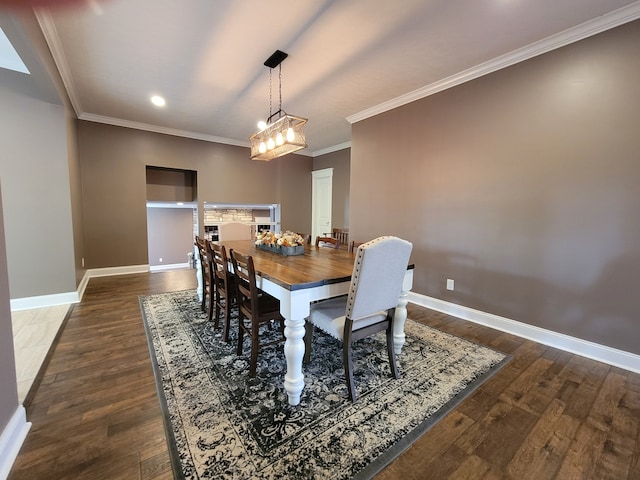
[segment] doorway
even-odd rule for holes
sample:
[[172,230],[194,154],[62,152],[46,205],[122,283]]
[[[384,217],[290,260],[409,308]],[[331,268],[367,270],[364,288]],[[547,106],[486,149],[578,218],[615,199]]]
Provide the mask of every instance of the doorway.
[[317,236],[321,236],[331,232],[332,224],[332,194],[333,168],[312,171],[312,244]]

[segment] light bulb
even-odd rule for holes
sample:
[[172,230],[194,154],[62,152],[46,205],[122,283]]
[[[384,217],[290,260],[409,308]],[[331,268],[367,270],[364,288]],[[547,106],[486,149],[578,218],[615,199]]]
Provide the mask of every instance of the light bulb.
[[151,97],[151,102],[155,105],[159,107],[161,107],[165,106],[166,103],[164,98],[160,96],[156,95]]
[[273,139],[273,138],[270,137],[267,142],[267,147],[270,151],[271,150],[275,147],[275,143]]
[[281,132],[278,132],[276,138],[275,142],[277,146],[283,145],[284,141],[284,140],[283,136]]
[[260,120],[257,125],[259,130],[264,130],[267,126],[266,122],[264,120]]
[[292,127],[290,127],[287,129],[286,136],[288,142],[293,142],[295,139],[295,133]]
[[259,147],[259,152],[261,153],[265,153],[267,149],[266,145],[264,141],[261,141]]

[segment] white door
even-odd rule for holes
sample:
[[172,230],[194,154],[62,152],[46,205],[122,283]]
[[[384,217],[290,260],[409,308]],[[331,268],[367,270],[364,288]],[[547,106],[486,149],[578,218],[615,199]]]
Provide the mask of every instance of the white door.
[[322,236],[323,234],[331,232],[332,190],[332,183],[333,167],[327,169],[312,171],[312,240],[312,245],[315,241],[316,236]]

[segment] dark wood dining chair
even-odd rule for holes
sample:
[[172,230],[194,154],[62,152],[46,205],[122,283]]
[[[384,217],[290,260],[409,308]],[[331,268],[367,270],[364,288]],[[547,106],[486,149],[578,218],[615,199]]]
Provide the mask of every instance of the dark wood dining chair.
[[342,245],[347,246],[349,242],[349,229],[347,228],[332,228],[332,232],[331,236],[339,240],[341,246]]
[[318,236],[316,237],[315,246],[318,247],[328,247],[337,249],[340,245],[340,243],[338,239],[332,237]]
[[308,245],[312,244],[311,243],[311,235],[309,234],[300,233],[297,235],[299,235],[304,239],[304,243]]
[[348,252],[350,252],[351,253],[356,251],[359,246],[365,243],[366,242],[361,242],[351,241],[350,243],[349,241]]
[[198,236],[195,236],[195,245],[198,250],[202,279],[202,293],[201,310],[209,312],[209,319],[212,306],[212,286],[210,272],[210,264],[207,257],[206,241]]
[[[278,299],[257,288],[253,256],[242,254],[232,249],[230,252],[235,278],[239,317],[239,325],[237,355],[242,355],[244,334],[249,335],[251,340],[250,365],[249,377],[255,377],[257,368],[257,362],[259,350],[264,347],[284,342],[284,319],[280,313],[280,303]],[[276,339],[266,342],[260,342],[260,326],[271,326],[272,322],[277,322],[280,334]],[[248,320],[248,324],[244,321]]]
[[357,398],[353,375],[352,343],[363,338],[381,331],[386,331],[387,349],[391,372],[395,378],[399,378],[393,340],[394,316],[412,249],[412,243],[396,237],[380,237],[364,244],[358,248],[348,295],[330,299],[312,304],[309,316],[305,325],[305,363],[310,362],[314,326],[334,337],[342,343],[345,376],[350,399],[354,402]]
[[[236,293],[235,278],[229,267],[230,263],[224,246],[211,242],[207,242],[208,254],[212,260],[210,268],[211,272],[212,282],[214,286],[214,300],[213,300],[215,312],[214,328],[218,328],[220,319],[221,311],[224,315],[223,331],[222,335],[225,342],[229,342],[229,337],[231,317],[231,311],[233,307],[237,306]],[[208,320],[212,319],[211,312]]]

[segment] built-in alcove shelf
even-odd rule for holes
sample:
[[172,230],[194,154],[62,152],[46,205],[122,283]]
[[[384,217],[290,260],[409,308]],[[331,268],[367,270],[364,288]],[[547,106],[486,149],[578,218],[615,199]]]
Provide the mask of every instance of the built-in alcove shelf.
[[204,235],[206,239],[214,241],[218,240],[218,228],[220,224],[235,222],[245,223],[252,226],[252,235],[261,230],[278,230],[279,222],[279,210],[277,205],[228,206],[212,205],[205,204],[203,212],[204,220]]

